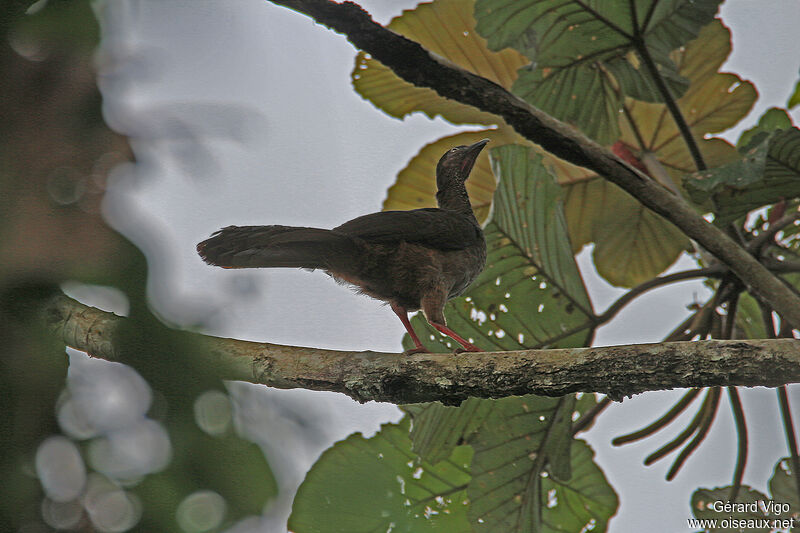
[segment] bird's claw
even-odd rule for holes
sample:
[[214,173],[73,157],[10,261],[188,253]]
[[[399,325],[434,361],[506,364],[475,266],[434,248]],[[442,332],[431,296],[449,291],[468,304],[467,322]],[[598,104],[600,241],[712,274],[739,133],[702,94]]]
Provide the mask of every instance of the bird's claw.
[[425,347],[421,346],[404,351],[401,355],[406,356],[412,355],[418,353],[429,353],[429,352]]
[[485,351],[473,345],[469,345],[471,346],[458,348],[453,351],[455,355],[467,352],[480,352]]

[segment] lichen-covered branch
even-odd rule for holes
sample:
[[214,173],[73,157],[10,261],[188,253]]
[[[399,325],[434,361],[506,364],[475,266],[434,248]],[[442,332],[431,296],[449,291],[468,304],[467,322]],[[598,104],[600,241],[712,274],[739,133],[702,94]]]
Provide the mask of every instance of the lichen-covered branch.
[[385,28],[372,20],[371,15],[353,2],[338,3],[328,0],[270,0],[275,3],[302,13],[346,36],[356,47],[368,53],[406,81],[418,86],[430,88],[442,96],[467,104],[500,117],[520,134],[560,158],[593,171],[624,189],[644,205],[674,224],[727,266],[748,286],[794,327],[800,327],[800,297],[790,291],[754,257],[721,230],[706,221],[681,198],[627,164],[608,150],[563,123],[530,105],[494,82],[463,69],[443,58],[429,52],[417,43]]
[[[451,354],[416,354],[408,357],[393,353],[339,351],[252,342],[195,334],[198,346],[205,351],[203,361],[218,361],[219,378],[244,380],[279,388],[301,388],[344,393],[360,402],[377,401],[401,404],[434,401],[455,405],[468,397],[496,398],[531,393],[552,396],[576,392],[600,392],[616,399],[646,391],[688,387],[729,386],[776,386],[800,381],[800,340],[790,339],[684,342],[604,347]],[[84,305],[63,294],[46,301],[44,314],[48,327],[67,345],[104,359],[115,360],[119,351],[115,331],[125,318]]]

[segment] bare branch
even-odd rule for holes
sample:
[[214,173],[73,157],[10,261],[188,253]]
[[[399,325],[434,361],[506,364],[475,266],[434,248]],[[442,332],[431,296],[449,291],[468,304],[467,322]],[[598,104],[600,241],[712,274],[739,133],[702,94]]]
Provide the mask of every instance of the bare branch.
[[[790,339],[684,342],[606,347],[453,354],[418,354],[407,357],[392,353],[339,351],[252,342],[181,332],[190,335],[204,353],[198,355],[198,361],[208,365],[210,360],[220,378],[250,381],[280,388],[301,388],[344,393],[360,402],[377,401],[401,404],[437,400],[447,404],[457,404],[468,397],[496,398],[530,393],[555,396],[576,392],[600,392],[615,400],[645,391],[689,387],[732,386],[776,386],[800,381],[800,340]],[[58,295],[45,303],[44,316],[48,327],[67,345],[107,360],[117,360],[120,352],[115,332],[125,318],[84,305],[64,295]]]
[[627,164],[608,150],[565,124],[542,112],[495,83],[468,71],[426,50],[417,43],[387,29],[373,21],[369,13],[353,2],[338,3],[327,0],[271,0],[275,4],[282,5],[310,16],[316,21],[344,34],[358,48],[370,54],[406,81],[418,86],[431,88],[441,95],[497,115],[523,136],[564,160],[590,169],[624,189],[644,205],[670,221],[730,268],[742,281],[758,294],[795,327],[800,327],[800,297],[787,290],[783,283],[725,233],[702,218],[681,198]]

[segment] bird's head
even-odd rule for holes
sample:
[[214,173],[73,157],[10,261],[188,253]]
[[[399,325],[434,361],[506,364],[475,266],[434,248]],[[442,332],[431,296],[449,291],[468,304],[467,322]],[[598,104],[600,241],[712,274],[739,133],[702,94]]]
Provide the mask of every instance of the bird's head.
[[483,148],[489,141],[489,139],[484,139],[470,145],[463,145],[452,148],[445,153],[440,159],[437,165],[436,172],[437,189],[441,190],[447,186],[450,182],[457,181],[463,183],[468,178],[478,156]]

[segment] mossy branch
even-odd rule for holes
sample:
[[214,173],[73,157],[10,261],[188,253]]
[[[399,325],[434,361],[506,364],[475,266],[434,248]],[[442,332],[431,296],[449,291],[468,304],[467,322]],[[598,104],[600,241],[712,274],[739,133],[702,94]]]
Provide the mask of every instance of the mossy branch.
[[[734,386],[777,386],[800,381],[800,340],[792,339],[680,342],[604,347],[451,354],[416,354],[409,357],[394,353],[340,351],[253,342],[180,332],[191,337],[200,351],[197,364],[211,364],[221,379],[243,380],[279,388],[300,388],[343,393],[360,402],[376,401],[400,404],[435,401],[455,405],[468,397],[497,398],[513,395],[532,394],[558,396],[575,392],[599,392],[618,399],[646,391],[691,387]],[[46,301],[42,310],[48,328],[66,345],[106,360],[117,360],[124,349],[115,332],[127,318],[84,305],[64,295],[58,295]]]

